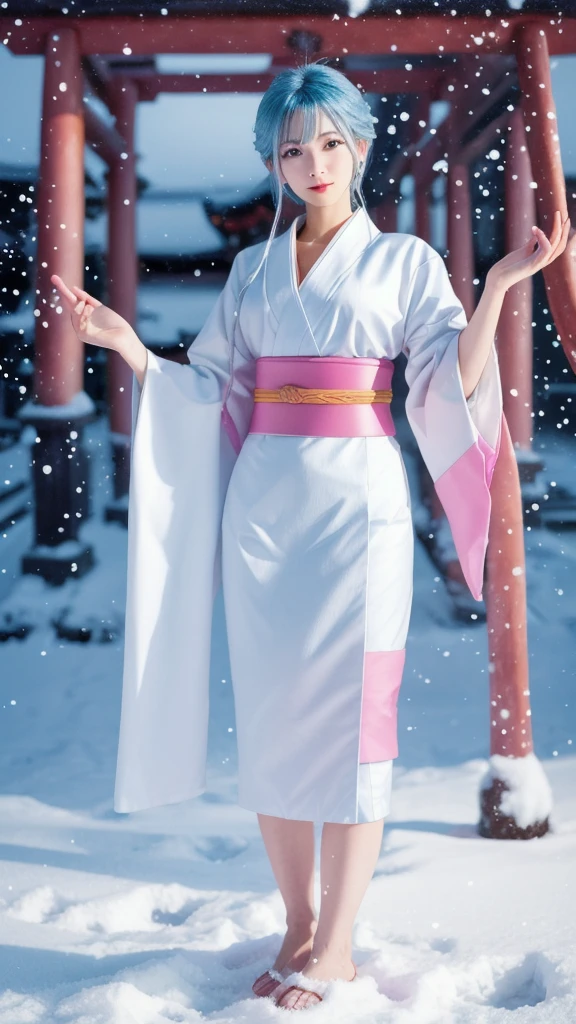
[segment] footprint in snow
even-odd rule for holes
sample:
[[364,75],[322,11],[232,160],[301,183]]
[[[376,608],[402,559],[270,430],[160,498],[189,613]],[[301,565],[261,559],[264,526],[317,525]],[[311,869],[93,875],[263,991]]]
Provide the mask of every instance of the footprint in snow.
[[163,925],[178,926],[183,924],[198,910],[205,904],[206,899],[198,899],[196,900],[189,900],[178,909],[173,911],[164,909],[157,907],[153,909],[151,916],[152,922]]
[[506,971],[497,979],[492,997],[488,1004],[498,1008],[512,1011],[527,1006],[536,1006],[555,995],[568,994],[560,991],[555,966],[544,953],[535,951],[527,954],[521,963]]

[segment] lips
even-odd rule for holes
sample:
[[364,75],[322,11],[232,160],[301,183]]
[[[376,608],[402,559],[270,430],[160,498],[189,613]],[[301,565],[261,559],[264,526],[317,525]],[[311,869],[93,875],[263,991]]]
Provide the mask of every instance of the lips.
[[309,187],[311,191],[312,190],[321,193],[325,191],[329,187],[334,183],[324,183],[322,184],[317,186],[313,186]]

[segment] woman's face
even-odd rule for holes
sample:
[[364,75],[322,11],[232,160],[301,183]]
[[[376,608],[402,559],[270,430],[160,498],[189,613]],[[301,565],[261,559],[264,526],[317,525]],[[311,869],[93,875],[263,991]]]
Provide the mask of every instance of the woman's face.
[[[353,173],[353,159],[344,139],[324,112],[319,112],[316,136],[308,143],[299,143],[303,126],[303,114],[298,110],[292,118],[288,141],[282,143],[279,149],[280,181],[287,183],[297,196],[308,204],[321,207],[336,204],[349,189]],[[361,139],[357,144],[359,159],[365,158],[367,143]],[[272,171],[272,161],[267,161],[266,166]]]

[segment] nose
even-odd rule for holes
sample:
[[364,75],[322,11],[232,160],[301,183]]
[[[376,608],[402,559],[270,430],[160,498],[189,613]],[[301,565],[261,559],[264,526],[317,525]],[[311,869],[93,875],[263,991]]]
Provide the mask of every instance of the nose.
[[310,156],[310,166],[309,175],[314,178],[321,178],[324,172],[323,162],[322,161],[322,155],[312,153]]

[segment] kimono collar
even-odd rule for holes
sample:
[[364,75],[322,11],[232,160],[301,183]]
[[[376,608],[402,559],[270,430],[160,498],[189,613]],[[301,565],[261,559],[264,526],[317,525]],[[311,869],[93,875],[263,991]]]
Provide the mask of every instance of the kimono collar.
[[[330,278],[338,277],[353,264],[366,247],[380,232],[369,217],[363,207],[359,207],[341,226],[329,242],[298,286],[296,251],[296,236],[306,219],[305,213],[296,217],[283,237],[287,243],[287,258],[289,266],[289,274],[292,286],[297,296],[303,293],[312,279],[322,270],[321,276],[326,275]],[[345,245],[338,245],[345,234]]]
[[278,325],[271,355],[297,354],[322,354],[322,344],[317,337],[318,327],[326,313],[326,304],[337,291],[343,280],[367,249],[381,234],[363,208],[359,207],[340,227],[307,274],[299,288],[297,281],[296,250],[296,232],[304,222],[306,214],[299,215],[286,231],[275,240],[270,249],[265,270],[267,304]]

